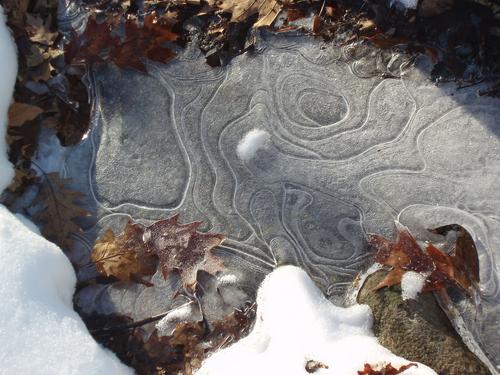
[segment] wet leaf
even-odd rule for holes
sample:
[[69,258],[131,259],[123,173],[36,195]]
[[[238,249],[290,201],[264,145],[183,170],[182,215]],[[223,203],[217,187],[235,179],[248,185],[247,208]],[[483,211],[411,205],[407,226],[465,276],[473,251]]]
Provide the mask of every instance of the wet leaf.
[[424,252],[408,230],[408,229],[398,224],[398,231],[396,240],[393,242],[379,235],[370,235],[369,241],[378,251],[375,257],[375,261],[384,265],[395,267],[400,267],[407,270],[411,270],[417,272],[427,272],[433,270],[433,264],[431,259]]
[[44,224],[42,232],[45,237],[55,242],[63,249],[69,249],[72,243],[72,236],[81,232],[81,227],[74,221],[81,217],[89,216],[89,213],[78,205],[78,201],[83,198],[85,194],[68,188],[67,185],[70,181],[69,179],[62,179],[57,172],[45,174],[41,190],[35,202],[42,204],[42,211],[36,217]]
[[201,233],[196,230],[200,226],[201,222],[194,222],[186,224],[182,224],[178,223],[178,214],[168,219],[157,221],[146,229],[143,237],[147,247],[152,253],[157,255],[159,259],[162,272],[165,279],[172,270],[177,270],[180,274],[184,287],[190,290],[194,290],[196,283],[196,278],[198,270],[203,270],[209,273],[214,274],[219,271],[223,270],[223,265],[221,260],[213,255],[211,251],[214,247],[220,245],[224,239],[224,235],[209,233]]
[[125,227],[123,232],[120,236],[115,236],[112,230],[108,229],[102,237],[96,242],[92,251],[91,258],[100,273],[106,276],[113,276],[122,281],[138,280],[145,276],[155,274],[157,263],[156,258],[147,253],[142,238],[145,227],[128,222]]
[[456,239],[449,254],[443,252],[432,244],[427,244],[425,252],[405,227],[398,225],[397,239],[393,242],[379,235],[369,235],[369,242],[377,251],[374,261],[393,268],[376,288],[377,290],[381,288],[399,284],[405,272],[410,271],[418,272],[426,275],[425,283],[422,291],[424,292],[442,289],[453,284],[465,291],[469,295],[474,294],[478,287],[479,279],[479,265],[476,247],[470,234],[462,227],[458,225],[450,225],[431,230],[431,232],[444,235],[451,231],[455,231]]

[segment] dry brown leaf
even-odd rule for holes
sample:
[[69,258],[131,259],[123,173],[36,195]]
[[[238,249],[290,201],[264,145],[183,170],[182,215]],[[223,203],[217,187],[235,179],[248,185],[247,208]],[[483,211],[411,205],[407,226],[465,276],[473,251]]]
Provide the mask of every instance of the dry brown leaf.
[[52,21],[50,14],[45,20],[38,15],[33,15],[27,12],[26,17],[26,22],[27,24],[26,29],[28,33],[29,37],[32,42],[39,43],[47,46],[51,45],[54,41],[58,34],[57,32],[50,32],[50,25]]
[[221,260],[213,255],[211,251],[214,247],[220,245],[224,239],[224,235],[209,233],[201,233],[196,230],[200,226],[201,222],[194,222],[186,224],[182,224],[178,223],[178,214],[167,219],[158,221],[147,228],[144,233],[144,240],[150,251],[158,256],[162,272],[165,279],[172,270],[177,270],[180,274],[184,288],[194,291],[196,284],[197,271],[203,270],[209,273],[214,274],[219,271],[223,270],[223,264]]
[[376,25],[374,21],[370,19],[362,19],[357,22],[357,26],[358,26],[360,31],[362,31],[362,32],[376,29]]
[[25,123],[34,119],[44,111],[40,107],[25,103],[13,102],[9,108],[8,117],[8,123],[9,127],[17,127],[21,126]]
[[209,4],[212,6],[216,6],[223,11],[232,14],[231,22],[241,22],[258,13],[258,18],[253,27],[255,28],[269,26],[272,24],[282,9],[282,6],[278,0],[209,0]]
[[112,230],[108,229],[105,233],[95,244],[91,255],[91,259],[95,264],[98,271],[106,276],[113,276],[122,281],[139,280],[144,276],[154,274],[157,262],[155,258],[146,252],[142,238],[144,230],[142,226],[128,222],[125,227],[123,233],[116,238]]
[[42,187],[36,201],[42,205],[42,211],[37,215],[37,219],[44,223],[43,232],[44,236],[58,244],[63,249],[69,249],[72,243],[72,235],[81,232],[81,228],[75,222],[76,219],[90,215],[87,211],[78,206],[77,202],[85,196],[83,193],[69,189],[66,185],[69,183],[70,179],[62,179],[57,172],[45,174]]

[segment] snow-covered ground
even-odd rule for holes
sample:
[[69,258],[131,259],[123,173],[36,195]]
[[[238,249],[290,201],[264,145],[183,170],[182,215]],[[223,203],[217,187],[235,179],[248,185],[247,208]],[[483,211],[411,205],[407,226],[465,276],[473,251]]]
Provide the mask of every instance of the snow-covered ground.
[[4,190],[9,184],[14,174],[13,168],[7,157],[5,135],[7,124],[7,115],[14,87],[17,71],[17,61],[15,44],[9,30],[5,25],[6,21],[6,17],[1,6],[0,7],[0,86],[0,192]]
[[[284,266],[278,268],[266,277],[258,292],[257,303],[258,308],[255,326],[249,336],[210,357],[199,371],[197,375],[270,374],[304,375],[308,373],[305,368],[308,361],[315,361],[327,366],[314,373],[321,374],[356,374],[358,370],[362,370],[365,363],[369,363],[376,370],[390,363],[397,368],[410,362],[391,353],[388,349],[381,346],[371,331],[372,319],[370,308],[365,305],[356,305],[349,308],[337,307],[327,300],[305,271],[293,266]],[[433,370],[420,363],[402,372],[406,374],[436,374]]]
[[[89,333],[80,317],[73,309],[72,299],[76,281],[75,273],[68,259],[57,246],[44,239],[39,233],[35,225],[25,218],[13,214],[0,204],[0,302],[0,374],[128,374],[133,372],[120,362],[113,354],[96,343]],[[13,176],[13,169],[7,158],[5,135],[7,123],[7,112],[12,96],[17,70],[17,62],[15,46],[9,31],[5,24],[4,10],[0,7],[0,186],[0,193],[8,186]]]

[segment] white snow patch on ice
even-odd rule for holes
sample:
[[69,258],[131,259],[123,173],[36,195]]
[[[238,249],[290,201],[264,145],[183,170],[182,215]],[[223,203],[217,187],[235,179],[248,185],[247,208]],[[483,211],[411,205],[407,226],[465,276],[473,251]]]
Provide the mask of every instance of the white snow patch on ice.
[[247,161],[254,157],[256,153],[259,149],[267,148],[269,146],[270,138],[269,133],[263,130],[259,129],[253,129],[248,132],[238,144],[237,149],[237,153],[240,159],[244,161]]
[[[338,307],[329,302],[304,271],[294,266],[282,266],[266,277],[258,292],[257,303],[258,308],[255,326],[250,335],[231,346],[216,353],[205,361],[197,375],[272,374],[307,375],[305,365],[310,360],[321,362],[330,368],[317,370],[317,374],[356,374],[358,370],[362,370],[365,363],[382,366],[389,362],[396,368],[409,362],[393,354],[381,345],[371,331],[372,319],[370,308],[365,305],[357,305],[347,308]],[[437,375],[433,370],[422,364],[417,367],[411,367],[402,374]]]
[[7,187],[14,176],[14,170],[12,164],[8,161],[7,152],[7,144],[5,139],[8,119],[8,109],[11,101],[17,73],[17,57],[15,44],[9,29],[6,25],[6,17],[3,9],[0,5],[0,193]]
[[76,280],[73,269],[69,261],[59,248],[36,233],[36,227],[25,218],[20,220],[0,204],[0,356],[1,368],[0,373],[5,374],[132,374],[131,370],[121,363],[112,353],[98,345],[90,335],[80,317],[73,309],[72,299]]
[[402,295],[402,299],[405,300],[411,299],[415,299],[422,289],[424,285],[427,275],[412,271],[407,271],[409,272],[405,272],[401,280]]

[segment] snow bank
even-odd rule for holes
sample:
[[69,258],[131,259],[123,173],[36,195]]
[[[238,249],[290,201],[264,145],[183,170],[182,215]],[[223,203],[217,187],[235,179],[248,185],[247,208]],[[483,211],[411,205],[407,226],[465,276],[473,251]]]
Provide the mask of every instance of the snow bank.
[[[380,345],[371,332],[372,318],[370,308],[365,305],[357,305],[347,308],[337,307],[327,300],[304,271],[294,266],[285,266],[278,268],[265,279],[259,290],[257,299],[258,309],[255,327],[249,336],[207,359],[196,375],[255,374],[272,374],[305,375],[309,373],[305,370],[306,362],[312,360],[327,365],[328,369],[319,369],[314,373],[321,374],[352,375],[363,369],[364,363],[369,363],[375,368],[390,363],[395,367],[407,364],[406,360],[393,354],[387,349]],[[402,374],[436,374],[433,370],[419,363],[417,367],[410,368]]]
[[237,153],[239,158],[244,161],[247,161],[254,157],[257,151],[263,148],[267,148],[270,140],[270,135],[266,131],[259,129],[253,129],[248,132],[238,144],[237,149]]
[[32,224],[28,227],[0,204],[0,364],[0,374],[130,374],[131,370],[119,362],[113,354],[99,346],[90,335],[79,316],[72,308],[72,298],[76,281],[73,269],[69,261],[57,246],[49,242],[35,232]]
[[7,115],[13,92],[17,71],[17,58],[15,44],[9,30],[6,25],[6,18],[2,6],[0,6],[0,193],[7,187],[14,176],[14,171],[12,166],[7,157],[7,146],[5,138],[7,123]]
[[[20,215],[16,217],[0,204],[0,374],[132,374],[131,370],[124,365],[110,352],[99,346],[90,335],[79,315],[73,309],[72,301],[76,280],[74,271],[69,261],[59,248],[42,237],[34,224]],[[0,193],[8,186],[14,174],[12,165],[8,162],[5,136],[7,124],[7,115],[13,92],[17,71],[17,59],[15,45],[6,24],[6,18],[0,5]]]

